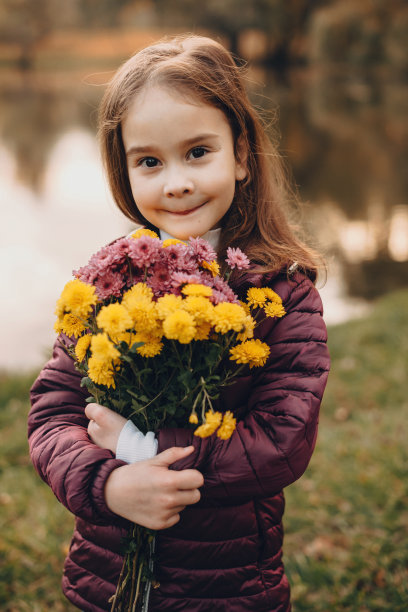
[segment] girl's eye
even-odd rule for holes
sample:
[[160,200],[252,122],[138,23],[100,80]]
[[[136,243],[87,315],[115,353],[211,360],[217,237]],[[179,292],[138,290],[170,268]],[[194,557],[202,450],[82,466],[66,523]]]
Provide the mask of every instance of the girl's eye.
[[157,166],[158,162],[158,160],[156,158],[152,157],[147,157],[140,160],[137,165],[140,166],[149,168],[153,168]]
[[204,147],[203,147],[199,146],[201,147],[196,147],[191,150],[190,155],[195,159],[197,159],[202,157],[209,151]]

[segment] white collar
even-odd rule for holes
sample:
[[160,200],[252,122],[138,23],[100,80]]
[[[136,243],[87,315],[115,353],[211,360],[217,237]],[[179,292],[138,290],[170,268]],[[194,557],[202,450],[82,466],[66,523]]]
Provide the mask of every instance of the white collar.
[[[219,244],[221,232],[221,228],[217,228],[208,231],[200,237],[210,243],[214,250],[217,250]],[[160,236],[161,240],[169,239],[170,238],[174,238],[163,230],[159,230],[160,232]]]

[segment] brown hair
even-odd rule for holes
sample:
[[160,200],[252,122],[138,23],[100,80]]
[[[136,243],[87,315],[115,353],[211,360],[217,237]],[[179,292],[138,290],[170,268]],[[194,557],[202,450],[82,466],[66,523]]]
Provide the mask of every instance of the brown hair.
[[127,162],[121,134],[121,123],[134,97],[147,85],[153,83],[172,87],[192,97],[222,110],[229,122],[233,133],[235,154],[238,160],[240,151],[246,151],[247,178],[237,183],[233,203],[223,221],[219,251],[220,261],[225,258],[227,246],[240,247],[258,267],[256,271],[273,272],[296,262],[299,268],[315,279],[320,260],[316,252],[305,244],[299,236],[299,230],[289,220],[288,212],[291,204],[296,203],[296,198],[289,185],[281,158],[267,135],[261,119],[248,99],[241,68],[237,66],[229,52],[220,44],[209,38],[192,35],[185,35],[163,40],[136,53],[115,74],[104,95],[99,111],[99,134],[104,164],[116,204],[128,218],[144,225],[150,225],[139,211],[134,201],[128,177]]

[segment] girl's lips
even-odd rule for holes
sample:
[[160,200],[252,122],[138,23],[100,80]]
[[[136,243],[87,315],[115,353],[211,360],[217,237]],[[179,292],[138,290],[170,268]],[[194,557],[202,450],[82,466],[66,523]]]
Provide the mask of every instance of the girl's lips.
[[204,203],[193,208],[183,211],[166,211],[169,212],[171,214],[179,216],[185,216],[190,214],[199,209],[207,203],[208,202],[204,202]]

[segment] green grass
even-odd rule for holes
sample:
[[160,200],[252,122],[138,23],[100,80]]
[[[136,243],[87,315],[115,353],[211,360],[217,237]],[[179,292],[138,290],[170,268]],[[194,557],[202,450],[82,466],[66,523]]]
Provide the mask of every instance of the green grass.
[[[286,491],[287,507],[285,517],[285,565],[291,583],[294,612],[401,612],[408,609],[408,391],[406,382],[408,359],[408,290],[387,296],[379,301],[368,318],[329,328],[329,343],[332,359],[332,369],[323,406],[317,447],[306,474]],[[27,395],[33,376],[0,376],[0,610],[7,612],[42,612],[49,610],[60,612],[75,610],[60,593],[62,567],[73,526],[72,516],[57,502],[52,493],[35,473],[28,459],[26,437]]]
[[70,605],[62,594],[60,587],[63,560],[68,547],[73,525],[73,517],[58,503],[50,489],[39,478],[30,463],[26,438],[29,388],[34,378],[28,375],[16,377],[0,375],[0,610],[7,612],[43,612],[47,610],[58,612],[73,611],[74,607]]
[[408,607],[408,396],[407,374],[408,356],[408,292],[402,291],[388,296],[378,302],[370,317],[329,328],[329,343],[332,360],[332,369],[322,408],[318,443],[310,465],[305,475],[286,491],[287,507],[285,525],[285,565],[291,584],[295,612],[318,612],[337,611],[363,612],[406,611]]

